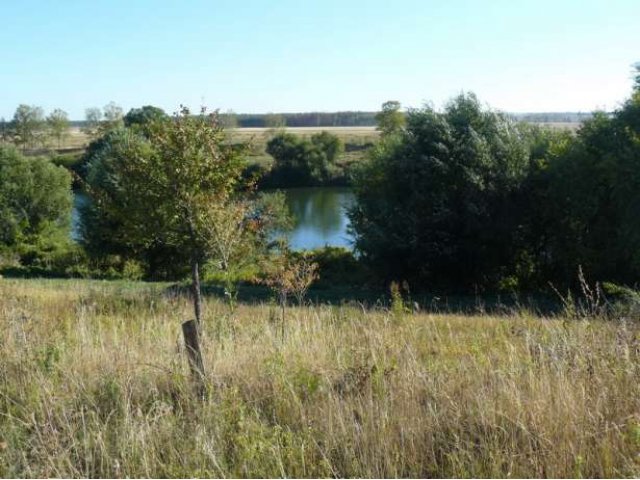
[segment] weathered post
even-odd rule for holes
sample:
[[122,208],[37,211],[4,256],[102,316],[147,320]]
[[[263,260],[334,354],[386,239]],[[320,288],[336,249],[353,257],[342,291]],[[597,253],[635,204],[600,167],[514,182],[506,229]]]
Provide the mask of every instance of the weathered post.
[[190,320],[183,322],[182,327],[191,374],[196,385],[198,396],[204,399],[205,393],[205,376],[204,365],[199,343],[198,325],[195,320]]

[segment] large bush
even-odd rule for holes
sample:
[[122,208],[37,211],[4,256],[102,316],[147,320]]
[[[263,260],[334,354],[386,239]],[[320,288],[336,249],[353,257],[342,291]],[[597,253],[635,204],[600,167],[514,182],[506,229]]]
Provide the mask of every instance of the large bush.
[[406,129],[380,144],[356,176],[356,204],[349,213],[356,236],[356,247],[365,261],[372,265],[384,279],[399,279],[417,282],[424,288],[443,287],[466,288],[496,285],[512,275],[519,250],[520,219],[519,215],[520,187],[526,177],[529,165],[529,148],[518,125],[505,116],[483,108],[475,96],[471,94],[460,96],[451,101],[441,113],[429,107],[408,112]]
[[448,104],[442,113],[430,108],[409,112],[406,129],[382,142],[356,176],[357,203],[350,212],[358,251],[383,279],[406,279],[418,283],[420,288],[447,287],[457,289],[542,287],[550,281],[564,288],[576,282],[579,266],[591,280],[635,284],[640,275],[640,81],[638,77],[632,96],[615,113],[595,113],[576,134],[514,123],[504,116],[482,108],[473,95],[461,95]]
[[71,176],[63,167],[56,166],[45,158],[29,158],[22,155],[14,148],[0,147],[0,255],[24,266],[47,266],[57,261],[60,256],[64,256],[70,247],[69,241],[72,203]]
[[545,240],[545,247],[538,259],[547,277],[564,281],[574,278],[579,264],[583,267],[587,275],[593,279],[615,281],[632,284],[640,280],[640,224],[638,220],[640,213],[640,81],[630,98],[614,114],[598,113],[583,125],[575,139],[557,144],[543,173],[546,178],[544,194],[546,201],[542,210],[542,228],[538,235]]
[[338,137],[328,132],[324,131],[314,135],[309,139],[284,132],[279,133],[268,142],[266,152],[274,158],[274,165],[268,176],[264,179],[263,184],[267,186],[289,187],[318,185],[329,183],[341,174],[336,166],[336,161],[343,149],[342,143]]

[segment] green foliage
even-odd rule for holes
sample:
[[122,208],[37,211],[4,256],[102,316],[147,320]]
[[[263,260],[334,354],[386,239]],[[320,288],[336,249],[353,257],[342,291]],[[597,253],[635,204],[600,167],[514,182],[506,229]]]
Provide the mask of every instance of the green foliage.
[[246,184],[241,177],[243,163],[241,146],[228,144],[223,130],[215,116],[202,115],[194,116],[185,111],[170,121],[159,115],[144,124],[132,123],[130,128],[115,129],[91,145],[87,152],[88,166],[86,181],[91,201],[81,209],[83,243],[93,258],[110,255],[138,262],[145,271],[145,278],[183,278],[191,261],[207,266],[207,277],[232,283],[254,272],[247,264],[256,263],[255,256],[268,247],[272,229],[287,229],[287,220],[283,219],[284,199],[281,195],[255,195],[243,191]]
[[542,228],[538,234],[545,240],[545,247],[538,260],[545,275],[568,283],[573,278],[576,265],[582,265],[592,278],[632,284],[640,277],[640,225],[637,220],[640,209],[640,103],[638,93],[634,94],[622,107],[612,115],[597,113],[583,125],[576,138],[558,145],[551,153],[548,166],[542,174],[543,189],[539,194],[545,201],[539,215]]
[[316,185],[328,182],[336,173],[335,161],[343,150],[343,144],[338,137],[326,131],[311,136],[311,140],[285,132],[280,132],[269,141],[265,151],[274,158],[274,164],[263,184],[270,186],[303,186]]
[[70,124],[67,113],[60,109],[56,109],[48,115],[46,119],[47,128],[51,137],[57,141],[57,147],[61,148],[64,139],[68,137],[70,128]]
[[44,143],[44,131],[45,123],[43,109],[40,107],[21,104],[16,109],[11,125],[13,136],[13,142],[18,146],[22,147],[23,151],[29,148],[34,148]]
[[96,140],[97,138],[106,134],[110,131],[118,129],[124,126],[123,109],[114,102],[109,102],[102,110],[95,107],[89,108],[85,110],[85,121],[82,130],[91,140]]
[[428,107],[408,113],[406,130],[377,146],[368,162],[356,174],[356,204],[349,213],[356,236],[356,247],[366,262],[374,267],[383,279],[407,279],[426,288],[441,287],[469,288],[494,285],[510,270],[517,254],[519,223],[517,208],[519,188],[526,176],[529,162],[529,152],[518,126],[505,116],[482,108],[476,97],[470,94],[457,97],[440,113]]
[[123,111],[121,107],[112,101],[105,105],[103,109],[103,120],[100,126],[103,132],[123,126]]
[[400,132],[406,123],[404,114],[400,110],[402,105],[397,101],[388,101],[382,104],[382,108],[380,112],[376,114],[375,118],[377,125],[377,129],[381,132],[383,136],[387,136],[398,133]]
[[307,251],[294,253],[297,255],[305,256],[309,261],[318,265],[318,278],[313,287],[324,288],[329,288],[337,286],[361,287],[365,287],[370,278],[370,273],[364,265],[356,259],[352,251],[342,247],[332,247],[328,246],[323,248]]
[[314,145],[325,157],[325,163],[332,165],[335,164],[339,156],[344,150],[344,146],[339,137],[326,131],[322,131],[322,132],[312,135],[310,140],[312,145]]
[[72,204],[71,191],[71,176],[64,168],[55,166],[45,158],[28,158],[23,156],[12,147],[0,147],[0,249],[5,257],[15,257],[18,263],[24,265],[45,266],[50,265],[69,248],[70,213]]
[[100,123],[102,118],[102,112],[99,108],[95,107],[85,109],[85,121],[82,128],[82,132],[86,134],[90,139],[94,139],[98,136],[99,132]]
[[579,287],[575,273],[581,265],[590,278],[632,284],[640,277],[640,227],[637,218],[640,206],[640,94],[637,84],[631,96],[614,114],[595,112],[576,134],[523,124],[515,124],[504,116],[482,109],[474,95],[463,95],[453,100],[441,114],[430,108],[409,112],[405,131],[387,138],[374,150],[370,160],[356,175],[358,204],[351,212],[352,223],[357,236],[357,247],[365,260],[385,279],[409,278],[428,288],[443,287],[462,289],[493,288],[510,292],[540,286],[552,281],[564,286]]
[[205,256],[206,240],[203,236],[203,227],[207,222],[211,202],[225,202],[238,185],[242,164],[237,149],[223,145],[224,135],[214,118],[204,115],[192,117],[186,109],[172,121],[155,120],[147,126],[145,135],[130,129],[114,129],[91,151],[87,180],[92,201],[83,211],[83,236],[89,250],[94,253],[111,253],[140,256],[150,264],[173,262],[183,266],[188,258]]
[[160,108],[149,105],[138,108],[132,108],[123,118],[124,126],[130,128],[135,126],[139,128],[143,128],[148,125],[152,124],[154,122],[166,120],[169,118],[165,111]]

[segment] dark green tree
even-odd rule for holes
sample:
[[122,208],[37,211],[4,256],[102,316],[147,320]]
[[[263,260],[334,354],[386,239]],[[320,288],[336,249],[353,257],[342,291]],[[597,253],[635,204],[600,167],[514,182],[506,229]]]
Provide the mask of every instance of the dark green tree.
[[526,176],[529,163],[529,152],[517,125],[504,115],[483,109],[474,94],[458,96],[440,113],[429,107],[409,112],[406,129],[378,145],[356,176],[356,205],[349,211],[358,249],[362,256],[385,280],[396,279],[416,282],[423,288],[445,287],[452,288],[492,287],[512,274],[514,261],[518,253],[520,222],[517,207],[520,186]]
[[311,140],[285,132],[281,132],[273,137],[267,144],[266,152],[274,158],[274,164],[271,174],[272,181],[279,185],[298,186],[320,184],[329,180],[337,158],[342,151],[342,144],[338,137],[327,132],[322,132],[312,136]]
[[123,118],[124,127],[138,127],[142,128],[145,126],[157,121],[167,120],[170,118],[163,109],[149,105],[138,108],[132,108]]
[[565,284],[575,279],[579,265],[590,278],[635,284],[640,276],[640,225],[637,220],[640,209],[640,84],[636,84],[631,96],[613,115],[599,111],[583,124],[576,138],[557,144],[550,154],[546,171],[543,195],[548,200],[540,206],[545,228],[539,232],[546,239],[540,262],[547,276]]
[[70,230],[72,201],[71,184],[71,176],[64,168],[55,166],[47,159],[36,157],[25,157],[12,147],[0,146],[0,249],[18,256],[23,264],[31,265],[43,262],[68,245]]

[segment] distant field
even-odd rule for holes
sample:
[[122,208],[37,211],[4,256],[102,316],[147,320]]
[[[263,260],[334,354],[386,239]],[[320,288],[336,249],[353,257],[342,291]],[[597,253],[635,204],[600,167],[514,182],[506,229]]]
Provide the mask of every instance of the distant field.
[[[285,129],[288,133],[308,137],[323,131],[327,131],[338,136],[346,146],[346,150],[339,162],[344,163],[349,163],[357,160],[362,157],[363,150],[366,146],[375,142],[379,136],[379,132],[373,127],[293,127]],[[272,163],[272,159],[265,151],[267,141],[276,133],[278,129],[264,128],[239,128],[230,130],[230,135],[233,142],[239,142],[248,143],[250,147],[248,162],[266,165]],[[91,140],[77,127],[73,127],[68,137],[59,150],[60,152],[81,150],[85,148]]]
[[[326,131],[337,135],[347,146],[348,151],[350,146],[357,148],[376,141],[379,137],[379,133],[375,127],[287,127],[286,131],[300,136],[309,137],[319,132]],[[265,156],[264,147],[268,139],[272,137],[277,130],[270,128],[240,128],[230,130],[232,139],[239,142],[249,142],[254,148],[254,156]],[[85,148],[89,142],[89,138],[77,127],[73,127],[68,138],[63,142],[61,150],[72,150]],[[577,122],[540,122],[535,124],[561,129],[577,130],[581,124]]]
[[566,129],[574,131],[578,130],[583,123],[577,122],[533,122],[534,124],[553,128],[562,129]]

